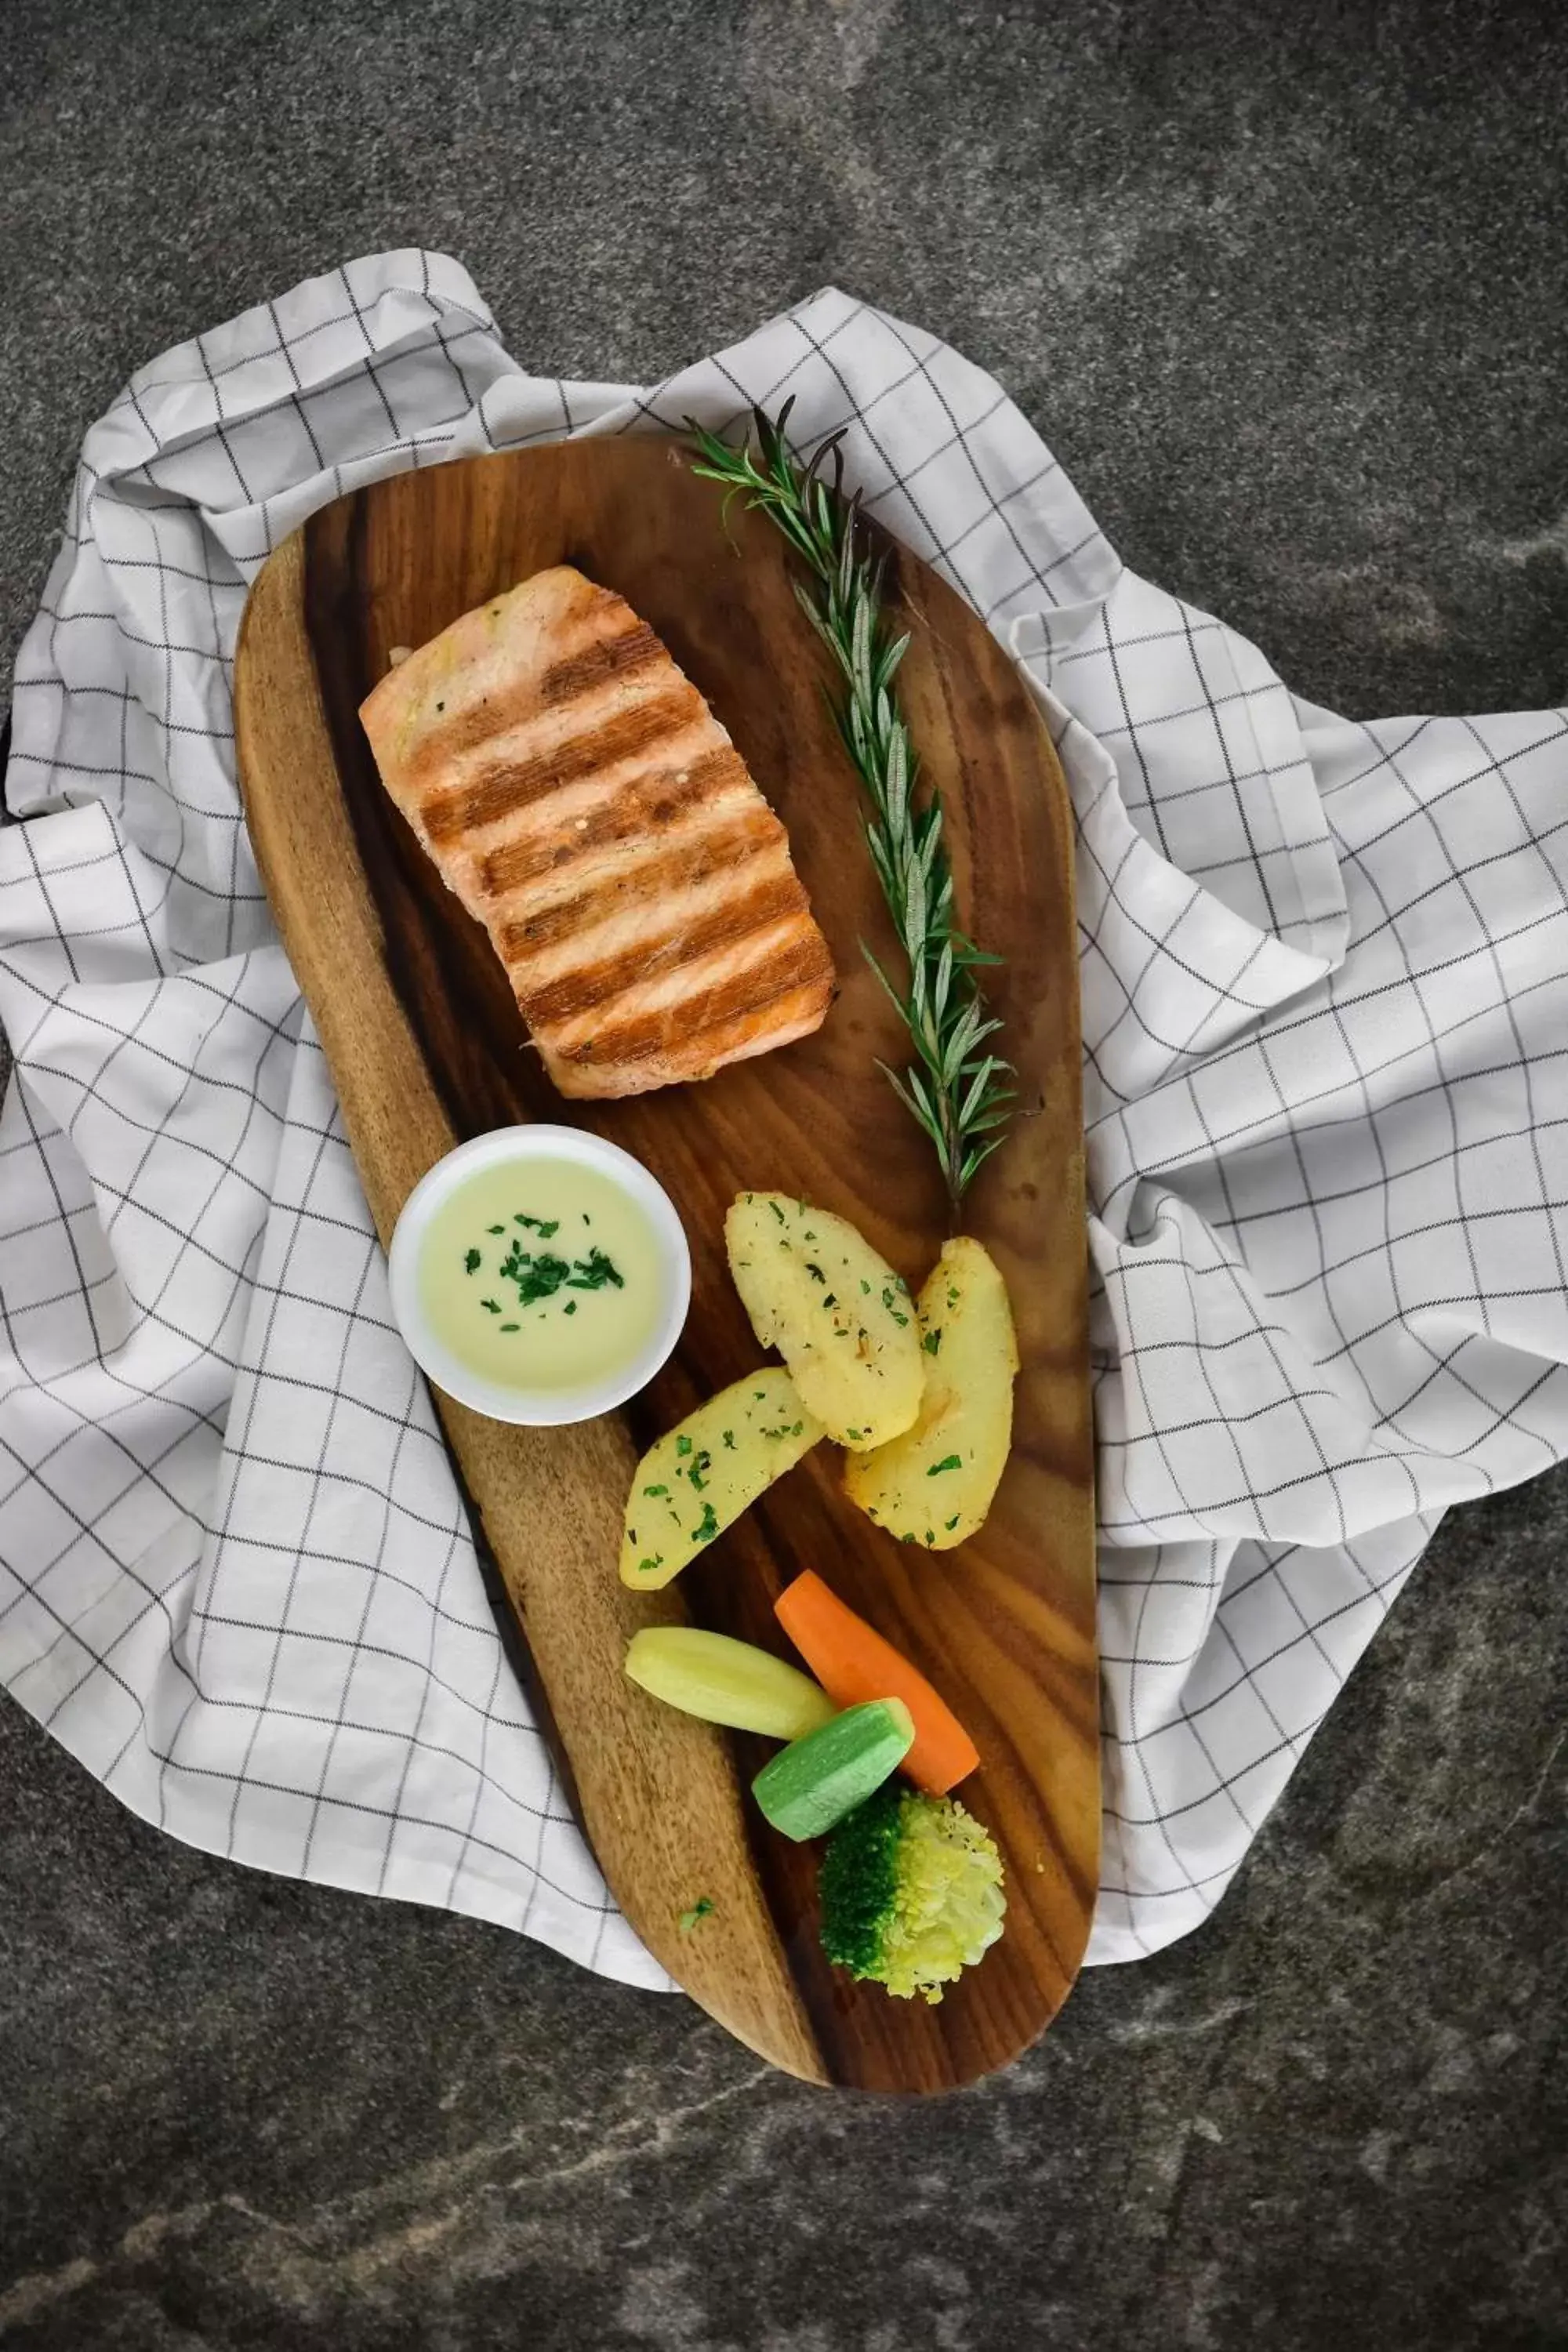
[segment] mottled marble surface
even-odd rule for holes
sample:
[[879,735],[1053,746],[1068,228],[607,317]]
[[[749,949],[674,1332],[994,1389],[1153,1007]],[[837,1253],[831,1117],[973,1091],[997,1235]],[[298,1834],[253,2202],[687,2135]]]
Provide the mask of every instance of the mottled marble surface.
[[[0,1714],[0,2338],[44,2352],[311,2346],[551,2352],[1003,2352],[1003,2347],[1539,2348],[1568,2343],[1568,2126],[1563,2070],[1568,1483],[1560,1475],[1450,1519],[1208,1929],[1155,1962],[1087,1978],[1049,2040],[1004,2078],[928,2107],[822,2097],[759,2070],[689,2006],[592,1981],[538,1948],[483,1927],[258,1878],[177,1848],[120,1811],[11,1706]],[[352,251],[422,239],[467,260],[520,358],[588,374],[652,376],[831,278],[941,331],[1003,376],[1131,562],[1256,635],[1299,691],[1357,713],[1561,701],[1568,659],[1568,21],[1500,5],[1276,8],[1180,0],[1071,0],[1057,9],[876,0],[494,5],[414,0],[7,0],[0,47],[0,681],[40,587],[80,432],[137,361]]]

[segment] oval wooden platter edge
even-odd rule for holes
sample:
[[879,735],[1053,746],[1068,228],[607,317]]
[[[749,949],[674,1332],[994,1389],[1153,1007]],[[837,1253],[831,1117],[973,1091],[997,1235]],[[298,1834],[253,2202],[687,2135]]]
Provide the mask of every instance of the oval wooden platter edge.
[[[595,1117],[671,1182],[698,1248],[697,1344],[656,1391],[650,1423],[547,1432],[505,1430],[437,1398],[452,1449],[531,1650],[568,1757],[586,1829],[616,1898],[655,1955],[717,2019],[767,2059],[806,2079],[914,2091],[949,2087],[1005,2063],[1050,2021],[1081,1958],[1098,1877],[1098,1704],[1069,832],[1065,784],[1009,663],[952,591],[906,556],[895,556],[896,587],[921,625],[905,674],[915,737],[949,803],[961,899],[979,937],[1022,942],[1008,971],[1010,1027],[1032,1098],[1016,1181],[983,1177],[971,1225],[997,1251],[1021,1308],[1020,1469],[1009,1472],[994,1543],[933,1562],[885,1545],[835,1496],[827,1465],[802,1469],[667,1596],[627,1595],[613,1575],[621,1507],[637,1442],[755,1355],[706,1234],[735,1181],[786,1181],[868,1222],[849,1176],[855,1115],[896,1139],[883,1246],[918,1281],[938,1206],[900,1172],[924,1148],[887,1123],[853,1076],[889,1044],[843,919],[828,929],[846,984],[817,1081],[818,1153],[803,1174],[753,1167],[737,1136],[761,1118],[798,1136],[811,1044],[710,1083]],[[538,1081],[496,1077],[496,1022],[510,1018],[512,1064],[527,1068],[500,969],[416,848],[411,861],[350,719],[391,642],[414,642],[539,562],[573,558],[605,578],[622,554],[630,490],[656,508],[671,463],[667,445],[585,444],[431,469],[338,501],[272,557],[252,590],[236,667],[236,715],[242,787],[258,864],[338,1087],[349,1135],[384,1240],[414,1181],[460,1134],[517,1116],[577,1116]],[[1008,1937],[935,2011],[840,1984],[814,1954],[809,1856],[759,1829],[741,1786],[765,1751],[656,1706],[619,1670],[634,1626],[682,1612],[778,1645],[770,1601],[788,1574],[809,1560],[863,1607],[868,1577],[886,1630],[931,1664],[951,1649],[971,1661],[960,1707],[995,1761],[975,1806],[1001,1838],[1010,1868]],[[629,593],[713,702],[786,821],[819,913],[840,891],[804,817],[833,746],[800,699],[735,696],[735,637],[777,631],[788,579],[774,557],[767,595],[734,596],[774,551],[742,526],[743,568],[723,577],[722,613],[658,546],[624,554]],[[479,1044],[432,1034],[454,1001]],[[705,1894],[714,1907],[697,1932],[682,1934],[678,1915]],[[592,511],[607,495],[615,538],[595,548]],[[432,582],[435,551],[458,541],[467,552]],[[433,975],[409,975],[437,931]],[[1021,884],[1038,920],[1019,926]],[[708,513],[717,558],[733,562]]]

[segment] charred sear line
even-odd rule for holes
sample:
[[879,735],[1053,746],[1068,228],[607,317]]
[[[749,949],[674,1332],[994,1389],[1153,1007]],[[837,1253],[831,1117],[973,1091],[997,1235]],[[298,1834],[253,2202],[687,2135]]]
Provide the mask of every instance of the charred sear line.
[[[611,1002],[629,989],[658,980],[726,947],[738,948],[750,937],[805,908],[805,894],[796,877],[792,872],[763,882],[733,902],[726,903],[600,961],[581,968],[539,988],[522,990],[519,997],[531,1023],[568,1022]],[[679,1002],[683,1010],[689,1000],[683,996]]]
[[693,723],[705,709],[695,688],[684,681],[533,759],[500,763],[450,793],[429,796],[421,813],[432,843],[450,842],[470,829],[482,828],[601,770],[637,756],[651,757],[662,739]]
[[706,803],[750,783],[748,773],[737,751],[727,746],[703,754],[681,770],[664,768],[634,778],[574,824],[569,831],[543,830],[501,844],[479,860],[478,879],[485,894],[496,898],[597,851],[641,842],[693,813]]
[[525,918],[503,923],[497,938],[498,948],[509,964],[516,964],[573,935],[586,934],[624,909],[628,903],[655,908],[659,894],[698,887],[783,839],[783,827],[761,803],[745,811],[738,821],[712,826],[689,843],[631,859],[605,874],[587,889]]
[[569,701],[611,680],[668,658],[659,641],[647,623],[640,623],[634,628],[592,645],[581,653],[558,662],[543,671],[537,688],[540,702],[548,707]]
[[628,1066],[676,1050],[684,1067],[700,1067],[731,1045],[731,1034],[737,1020],[763,1014],[776,1003],[807,987],[831,988],[833,968],[825,940],[813,924],[805,923],[769,957],[732,977],[650,1013],[607,1024],[577,1048],[555,1049],[562,1063]]

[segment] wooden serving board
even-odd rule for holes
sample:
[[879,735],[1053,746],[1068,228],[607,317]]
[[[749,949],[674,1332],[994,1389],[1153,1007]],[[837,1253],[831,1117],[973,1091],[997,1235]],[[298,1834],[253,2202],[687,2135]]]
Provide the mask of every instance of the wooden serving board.
[[[437,1398],[456,1459],[533,1654],[588,1833],[616,1898],[651,1950],[708,2011],[759,2053],[808,2080],[916,2092],[963,2084],[1011,2059],[1051,2021],[1080,1963],[1099,1875],[1098,1695],[1077,979],[1068,793],[1047,735],[1005,656],[959,597],[910,556],[892,549],[890,583],[914,632],[900,680],[924,775],[942,791],[963,919],[1006,962],[993,982],[1025,1113],[972,1192],[963,1223],[993,1250],[1010,1286],[1021,1350],[1013,1456],[983,1534],[945,1557],[899,1548],[842,1497],[834,1448],[823,1444],[662,1595],[631,1595],[616,1580],[620,1512],[639,1447],[761,1357],[724,1267],[721,1221],[737,1190],[780,1186],[847,1215],[917,1286],[948,1229],[933,1155],[874,1065],[905,1060],[905,1042],[858,945],[897,955],[859,834],[858,788],[825,707],[826,660],[795,602],[784,543],[763,520],[721,503],[668,440],[586,440],[404,474],[325,508],[268,560],[248,601],[234,681],[240,774],[251,836],[276,916],[332,1069],[352,1144],[384,1240],[417,1179],[458,1139],[512,1121],[567,1118],[594,1128],[648,1162],[685,1220],[695,1269],[692,1316],[671,1365],[625,1415],[560,1431],[507,1428]],[[795,861],[837,961],[843,993],[816,1037],[690,1086],[605,1106],[563,1102],[542,1074],[497,959],[418,848],[379,782],[356,713],[395,646],[416,646],[474,604],[563,560],[625,595],[709,698],[789,829]],[[776,1837],[745,1793],[769,1744],[716,1731],[653,1701],[622,1675],[625,1642],[639,1624],[681,1617],[788,1652],[771,1612],[778,1591],[808,1565],[930,1674],[976,1739],[984,1767],[960,1792],[1002,1847],[1009,1906],[1003,1940],[936,2005],[897,2000],[830,1970],[816,1940],[816,1850]],[[706,1895],[712,1915],[683,1934],[679,1916]]]

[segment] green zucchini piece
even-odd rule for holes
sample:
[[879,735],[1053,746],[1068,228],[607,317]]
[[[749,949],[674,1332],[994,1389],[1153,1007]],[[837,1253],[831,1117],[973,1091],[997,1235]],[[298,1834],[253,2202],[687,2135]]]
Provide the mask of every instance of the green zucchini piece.
[[752,1792],[766,1819],[782,1833],[798,1842],[825,1834],[886,1780],[903,1759],[913,1741],[914,1728],[910,1711],[900,1699],[889,1698],[861,1703],[838,1715],[820,1728],[795,1740],[764,1766],[752,1782]]

